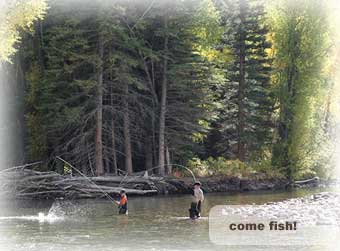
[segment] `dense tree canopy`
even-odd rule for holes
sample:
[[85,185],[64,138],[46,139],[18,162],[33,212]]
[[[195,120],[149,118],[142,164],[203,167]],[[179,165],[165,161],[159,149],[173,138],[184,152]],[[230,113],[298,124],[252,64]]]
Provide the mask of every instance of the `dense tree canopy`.
[[272,11],[272,27],[276,70],[272,77],[272,81],[276,88],[278,108],[278,139],[274,148],[274,156],[273,161],[274,165],[284,168],[289,176],[300,173],[314,173],[327,158],[323,150],[327,149],[329,133],[326,127],[327,109],[327,99],[326,94],[331,85],[329,76],[325,69],[328,64],[330,50],[329,31],[326,2],[320,1],[279,1],[280,8]]
[[[154,168],[159,175],[173,174],[172,164],[189,164],[193,168],[208,162],[208,169],[220,166],[225,169],[240,168],[261,171],[274,170],[290,178],[316,175],[328,175],[330,166],[325,164],[329,154],[331,132],[335,125],[329,106],[334,83],[330,69],[330,54],[336,49],[332,44],[328,15],[329,11],[326,1],[282,0],[269,3],[257,0],[217,1],[210,0],[160,1],[146,0],[132,1],[73,1],[51,1],[45,20],[36,22],[34,33],[25,35],[21,47],[21,62],[24,66],[26,86],[25,95],[26,161],[44,160],[43,168],[63,171],[60,163],[55,161],[56,156],[60,156],[81,169],[84,173],[94,175],[131,173]],[[29,24],[44,13],[46,6],[43,1],[30,20]],[[13,51],[8,48],[1,57],[7,58]],[[11,41],[17,41],[19,32],[15,34]]]

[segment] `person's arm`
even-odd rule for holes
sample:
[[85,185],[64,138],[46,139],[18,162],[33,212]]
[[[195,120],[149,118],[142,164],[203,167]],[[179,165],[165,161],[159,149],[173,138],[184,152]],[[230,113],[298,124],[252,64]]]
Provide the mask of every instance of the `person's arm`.
[[204,195],[202,190],[200,188],[200,201],[203,202],[204,200]]

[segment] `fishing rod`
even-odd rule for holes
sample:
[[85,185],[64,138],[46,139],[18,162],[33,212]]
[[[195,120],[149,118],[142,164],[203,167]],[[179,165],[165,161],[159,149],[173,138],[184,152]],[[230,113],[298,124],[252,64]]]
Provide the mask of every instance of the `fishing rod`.
[[116,204],[116,201],[106,192],[102,189],[94,182],[88,177],[84,174],[78,169],[76,168],[71,164],[65,160],[58,156],[55,157],[68,165],[73,169],[79,173],[79,174],[85,178],[90,182],[96,186],[113,204]]

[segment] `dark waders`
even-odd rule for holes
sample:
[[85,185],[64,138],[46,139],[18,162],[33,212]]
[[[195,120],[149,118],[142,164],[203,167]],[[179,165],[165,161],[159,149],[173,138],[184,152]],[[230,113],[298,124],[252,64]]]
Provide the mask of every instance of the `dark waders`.
[[192,202],[191,205],[190,209],[189,210],[189,216],[191,219],[195,219],[200,217],[201,207],[201,201],[197,202],[199,203]]
[[125,205],[121,205],[117,208],[119,208],[119,214],[126,214],[127,212],[127,203],[123,204]]

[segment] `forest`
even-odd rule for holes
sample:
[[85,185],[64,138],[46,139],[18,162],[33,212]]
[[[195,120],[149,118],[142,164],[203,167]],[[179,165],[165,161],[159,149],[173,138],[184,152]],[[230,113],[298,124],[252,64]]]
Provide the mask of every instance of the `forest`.
[[15,144],[16,158],[10,165],[38,162],[37,170],[66,173],[70,170],[56,157],[63,158],[89,176],[134,174],[146,170],[154,170],[156,175],[185,175],[186,171],[178,167],[186,166],[199,176],[228,175],[247,175],[255,172],[292,179],[319,177],[328,178],[332,176],[335,134],[339,131],[339,88],[338,84],[339,40],[330,21],[332,8],[327,0],[174,0],[170,1],[138,0],[47,1],[41,0],[15,0],[5,13],[8,22],[0,30],[1,46],[0,51],[1,65],[11,77],[5,84],[17,89],[14,104],[17,117],[14,128],[23,141]]

